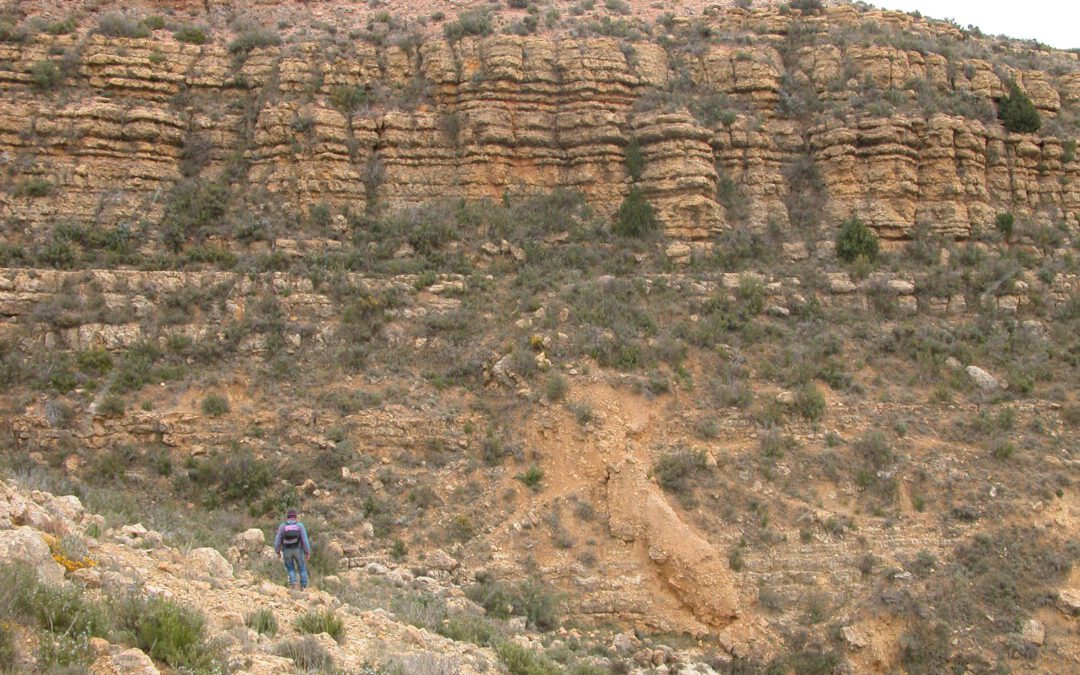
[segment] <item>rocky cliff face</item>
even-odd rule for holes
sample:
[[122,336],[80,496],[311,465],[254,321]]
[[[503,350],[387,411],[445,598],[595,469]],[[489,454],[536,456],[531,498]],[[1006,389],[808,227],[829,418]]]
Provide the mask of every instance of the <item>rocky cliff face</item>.
[[[271,22],[280,14],[291,22],[244,46],[244,28],[200,7],[166,10],[168,26],[139,37],[111,37],[100,30],[101,12],[82,15],[68,35],[43,31],[0,42],[0,162],[0,211],[7,239],[42,238],[59,222],[147,224],[151,233],[168,205],[170,188],[188,173],[226,183],[236,209],[277,202],[285,212],[302,213],[320,202],[355,212],[412,205],[451,195],[474,199],[565,188],[581,191],[604,215],[613,213],[632,183],[625,162],[628,145],[636,143],[645,161],[639,182],[672,236],[703,242],[723,229],[790,224],[793,203],[806,200],[805,171],[830,225],[856,212],[887,237],[905,237],[919,224],[961,239],[1003,211],[1074,224],[1080,205],[1080,165],[1075,160],[1075,107],[1080,100],[1078,55],[1008,44],[991,63],[993,45],[954,26],[901,14],[838,6],[808,17],[795,11],[720,9],[698,17],[667,17],[620,40],[590,32],[586,18],[565,17],[535,35],[479,34],[450,42],[437,22],[400,24],[383,14],[380,35],[321,20],[349,8],[321,2],[319,7],[232,7],[232,12]],[[1045,119],[1044,134],[1009,134],[993,116],[993,103],[1012,78],[1026,91]],[[188,22],[204,25],[206,44],[180,43],[171,29]]]

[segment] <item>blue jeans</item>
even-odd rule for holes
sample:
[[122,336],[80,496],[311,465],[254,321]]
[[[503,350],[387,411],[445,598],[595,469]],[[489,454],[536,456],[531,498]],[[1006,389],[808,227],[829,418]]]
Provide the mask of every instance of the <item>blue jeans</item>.
[[300,588],[306,588],[309,581],[304,552],[302,547],[295,547],[293,548],[282,548],[282,555],[284,563],[288,576],[290,586],[295,584],[297,580],[297,573],[299,573]]

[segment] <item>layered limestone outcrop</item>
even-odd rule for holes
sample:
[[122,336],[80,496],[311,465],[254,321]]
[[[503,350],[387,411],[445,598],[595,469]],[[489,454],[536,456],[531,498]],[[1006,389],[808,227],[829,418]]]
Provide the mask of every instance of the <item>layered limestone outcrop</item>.
[[[653,35],[630,41],[589,34],[565,22],[541,34],[469,36],[451,43],[434,24],[398,39],[371,42],[343,34],[315,37],[307,24],[343,8],[334,3],[320,3],[320,9],[292,9],[293,28],[277,43],[231,52],[229,25],[193,6],[185,9],[210,26],[206,45],[184,44],[164,28],[145,38],[108,37],[95,31],[97,17],[89,13],[69,36],[38,33],[21,42],[0,42],[0,213],[8,241],[41,240],[59,223],[139,224],[153,235],[175,184],[187,173],[222,180],[253,204],[275,199],[285,210],[302,214],[319,202],[357,212],[414,205],[449,196],[497,200],[508,194],[566,188],[581,191],[602,215],[613,215],[633,182],[625,164],[627,144],[637,141],[646,160],[640,184],[672,237],[705,242],[723,229],[789,224],[793,187],[787,167],[808,157],[821,175],[827,225],[857,213],[889,237],[906,237],[918,224],[960,239],[1004,211],[1075,224],[1080,205],[1080,165],[1075,158],[1075,107],[1080,104],[1080,65],[1075,54],[1012,46],[1001,59],[957,27],[904,14],[836,6],[816,16],[730,8],[653,27]],[[1015,80],[1037,106],[1053,133],[1010,134],[993,117],[993,100],[1006,92],[1008,80]],[[938,103],[963,99],[980,114]],[[55,78],[41,75],[47,62],[56,68]]]

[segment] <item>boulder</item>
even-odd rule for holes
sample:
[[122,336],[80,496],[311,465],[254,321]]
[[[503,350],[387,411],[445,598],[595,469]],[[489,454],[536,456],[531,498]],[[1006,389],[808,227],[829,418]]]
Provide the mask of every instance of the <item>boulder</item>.
[[441,549],[437,549],[428,555],[425,561],[428,567],[435,570],[447,571],[451,571],[457,568],[460,563],[451,556]]
[[374,561],[368,563],[365,568],[368,573],[383,576],[387,575],[390,570],[383,564]]
[[233,538],[232,543],[241,555],[256,555],[261,553],[266,543],[266,539],[262,530],[256,528],[252,528],[238,534]]
[[1042,623],[1034,619],[1029,619],[1023,623],[1021,637],[1023,641],[1033,645],[1040,646],[1044,644],[1045,640],[1045,629]]
[[0,539],[0,560],[24,562],[35,570],[40,581],[52,584],[59,584],[64,581],[65,569],[53,559],[48,545],[40,533],[32,528],[23,526],[6,532]]
[[245,623],[244,617],[239,612],[227,611],[220,614],[219,619],[223,625],[230,629],[243,627]]
[[625,632],[616,635],[612,641],[612,649],[620,654],[627,654],[631,653],[639,642],[634,634],[629,632]]
[[142,546],[155,547],[163,541],[162,535],[156,531],[148,530],[140,523],[123,526],[116,537],[125,543],[135,546]]
[[680,265],[684,265],[690,262],[692,254],[692,249],[686,242],[674,242],[668,246],[665,252],[667,257],[673,264]]
[[851,649],[861,649],[869,645],[869,637],[864,630],[853,626],[844,626],[841,631],[844,640]]
[[59,518],[76,523],[80,522],[85,510],[78,497],[71,495],[55,497],[47,502],[45,507],[48,512]]
[[192,550],[188,556],[188,569],[194,574],[200,576],[208,576],[214,578],[230,578],[234,575],[232,565],[216,549],[205,547]]
[[39,530],[46,530],[53,531],[52,526],[56,518],[43,507],[33,502],[23,502],[19,505],[23,508],[16,512],[13,522],[17,525],[26,526]]
[[1080,591],[1069,589],[1064,589],[1059,592],[1058,599],[1058,606],[1067,614],[1073,616],[1080,615]]
[[81,583],[87,588],[101,588],[101,574],[98,569],[91,567],[85,567],[74,570],[69,574],[71,578]]
[[132,648],[116,654],[109,659],[109,664],[116,675],[159,675],[159,671],[154,665],[152,659],[139,649]]
[[967,374],[976,385],[980,389],[985,392],[992,392],[1002,387],[1002,384],[995,377],[985,370],[976,366],[969,366],[964,370]]

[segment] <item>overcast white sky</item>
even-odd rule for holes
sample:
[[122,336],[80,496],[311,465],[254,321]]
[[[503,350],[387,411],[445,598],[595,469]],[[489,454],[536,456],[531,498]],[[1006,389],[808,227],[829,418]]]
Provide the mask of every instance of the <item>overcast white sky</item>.
[[953,19],[961,26],[975,25],[988,35],[1004,34],[1012,37],[1036,40],[1057,48],[1068,49],[1080,47],[1080,0],[870,0],[871,4],[885,8],[907,11],[919,10],[924,16],[940,19]]

